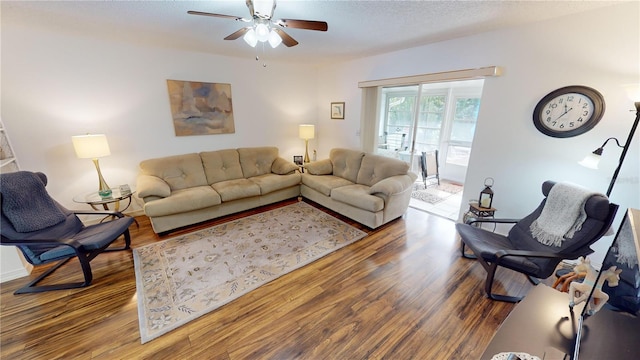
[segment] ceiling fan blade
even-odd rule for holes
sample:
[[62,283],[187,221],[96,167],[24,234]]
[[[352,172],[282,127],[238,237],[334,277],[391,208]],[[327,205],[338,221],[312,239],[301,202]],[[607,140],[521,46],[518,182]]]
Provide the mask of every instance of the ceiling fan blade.
[[252,27],[246,27],[240,29],[224,38],[224,40],[235,40],[241,37],[248,32],[251,28]]
[[189,11],[186,13],[193,15],[197,15],[215,17],[225,18],[232,19],[238,21],[247,22],[251,21],[249,19],[245,19],[241,17],[228,15],[212,13],[196,11]]
[[246,6],[248,7],[250,14],[250,15],[253,19],[255,13],[253,4],[252,0],[246,0]]
[[282,38],[283,43],[288,47],[296,46],[299,43],[281,29],[279,28],[273,28],[273,31],[276,31],[278,35]]
[[321,21],[303,20],[287,19],[280,19],[274,22],[283,27],[312,30],[321,31],[327,31],[328,27],[328,23]]

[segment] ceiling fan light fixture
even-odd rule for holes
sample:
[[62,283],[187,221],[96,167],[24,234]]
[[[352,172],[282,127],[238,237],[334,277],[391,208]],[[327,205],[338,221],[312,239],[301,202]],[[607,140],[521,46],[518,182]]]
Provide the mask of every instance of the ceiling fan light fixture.
[[272,48],[275,48],[282,43],[282,39],[278,33],[272,29],[270,33],[269,34],[268,41]]
[[258,41],[258,39],[254,30],[255,29],[249,29],[243,37],[244,40],[249,46],[254,47],[255,47]]
[[276,0],[244,0],[249,11],[250,17],[246,18],[237,16],[197,11],[187,11],[187,13],[193,15],[206,16],[229,19],[243,22],[249,24],[225,37],[224,40],[235,40],[242,37],[247,44],[252,47],[256,46],[258,42],[268,42],[274,49],[282,43],[287,47],[293,47],[299,43],[282,29],[286,28],[299,29],[318,31],[327,31],[328,27],[327,23],[323,21],[291,19],[273,19],[273,14],[276,7]]

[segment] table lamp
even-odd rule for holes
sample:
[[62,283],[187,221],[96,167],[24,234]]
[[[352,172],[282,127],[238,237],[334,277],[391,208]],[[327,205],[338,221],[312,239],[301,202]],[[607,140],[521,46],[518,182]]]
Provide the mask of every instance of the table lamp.
[[92,159],[98,174],[99,182],[99,187],[98,192],[101,197],[106,198],[111,197],[112,191],[103,178],[99,165],[98,158],[110,155],[110,151],[106,136],[103,134],[88,134],[84,135],[72,136],[72,140],[75,151],[78,158],[88,158]]
[[299,125],[299,138],[305,140],[305,150],[304,163],[309,163],[310,161],[308,150],[308,141],[309,139],[313,139],[315,134],[315,127],[314,125],[306,124],[301,124],[303,125]]

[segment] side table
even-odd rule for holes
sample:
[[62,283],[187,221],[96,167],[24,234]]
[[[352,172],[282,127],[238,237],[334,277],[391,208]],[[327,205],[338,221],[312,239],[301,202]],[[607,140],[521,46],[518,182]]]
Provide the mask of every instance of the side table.
[[[469,210],[464,214],[463,221],[466,222],[470,218],[479,218],[477,219],[486,218],[494,218],[494,215],[497,209],[492,207],[490,208],[483,208],[479,207],[477,203],[469,204]],[[478,223],[475,225],[481,227],[482,223]]]
[[[111,188],[112,192],[111,196],[104,198],[99,195],[98,191],[80,194],[73,197],[73,201],[77,203],[82,203],[90,205],[95,211],[102,211],[96,206],[102,205],[103,210],[110,211],[108,204],[114,204],[114,211],[123,212],[131,205],[132,197],[135,191],[133,191],[126,193],[122,193],[119,188]],[[120,202],[124,200],[128,200],[124,208],[120,209]],[[134,221],[139,229],[139,224],[134,217]],[[112,216],[104,217],[101,222],[110,217]]]

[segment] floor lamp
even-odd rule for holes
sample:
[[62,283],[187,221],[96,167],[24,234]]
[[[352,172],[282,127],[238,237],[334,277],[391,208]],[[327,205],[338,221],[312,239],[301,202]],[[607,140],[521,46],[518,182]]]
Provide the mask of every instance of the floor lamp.
[[617,167],[614,172],[606,194],[609,197],[616,181],[627,152],[639,123],[640,117],[640,101],[635,102],[636,116],[625,144],[622,146],[616,138],[609,138],[604,142],[602,146],[595,150],[581,161],[580,164],[586,167],[597,169],[602,154],[605,146],[610,140],[614,140],[617,145],[623,149],[621,153]]
[[[618,165],[615,170],[606,194],[609,198],[616,181],[625,157],[639,123],[640,117],[640,101],[635,101],[636,115],[635,119],[628,136],[626,143],[622,146],[616,138],[609,138],[597,149],[580,162],[581,165],[596,169],[603,151],[604,146],[611,140],[614,140],[617,145],[623,149],[619,159]],[[618,292],[630,302],[634,295],[638,296],[637,284],[628,284],[624,281],[620,280],[616,290],[611,290],[604,284],[602,290],[609,295],[610,300],[618,299],[618,296],[613,296]],[[622,269],[619,258],[612,252],[612,248],[616,246],[616,241],[620,235],[622,227],[618,232],[604,258],[601,270],[609,268],[612,266]],[[576,339],[580,339],[583,328],[583,320],[588,306],[584,306],[579,321]],[[593,286],[587,299],[592,299],[595,290],[595,286]],[[573,358],[578,358],[579,346],[576,346]],[[599,271],[594,284],[597,284],[603,271]],[[621,248],[618,248],[617,253],[619,254]]]

